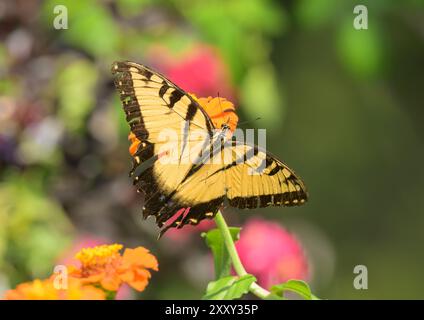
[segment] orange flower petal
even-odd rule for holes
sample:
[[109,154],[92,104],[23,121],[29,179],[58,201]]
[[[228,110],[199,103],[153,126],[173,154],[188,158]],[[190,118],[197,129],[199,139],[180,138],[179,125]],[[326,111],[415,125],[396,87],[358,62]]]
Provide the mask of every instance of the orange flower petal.
[[126,249],[123,255],[123,266],[127,268],[133,265],[139,266],[152,269],[158,272],[158,262],[155,256],[153,256],[146,248],[138,247],[134,249]]
[[140,247],[133,249],[126,249],[122,256],[119,252],[123,245],[115,244],[113,245],[104,245],[91,248],[86,248],[80,251],[77,255],[82,264],[80,268],[71,268],[70,275],[86,284],[99,284],[105,289],[111,291],[117,291],[124,282],[139,290],[143,290],[147,284],[151,274],[146,268],[158,271],[158,264],[157,260],[147,249]]
[[80,280],[87,284],[90,283],[97,283],[101,281],[101,279],[105,277],[105,272],[100,272],[98,273],[89,275],[84,277],[82,276],[81,275]]
[[100,283],[104,289],[111,291],[117,291],[122,283],[122,282],[118,275],[116,274],[111,274],[106,276],[100,280]]
[[143,291],[147,285],[149,280],[151,276],[151,274],[148,270],[142,269],[138,269],[136,270],[128,271],[121,275],[121,279],[125,282],[127,283],[136,290],[139,291]]
[[205,98],[194,98],[202,107],[207,113],[211,119],[216,129],[221,129],[223,124],[227,124],[232,132],[234,132],[237,126],[238,120],[239,119],[235,111],[234,104],[224,98],[218,97],[212,98],[210,97]]
[[44,280],[36,280],[18,285],[16,289],[7,291],[4,299],[9,300],[86,300],[101,300],[105,299],[105,293],[101,290],[90,285],[84,285],[82,282],[75,278],[68,278],[68,287],[65,289],[56,289],[54,286],[54,277]]

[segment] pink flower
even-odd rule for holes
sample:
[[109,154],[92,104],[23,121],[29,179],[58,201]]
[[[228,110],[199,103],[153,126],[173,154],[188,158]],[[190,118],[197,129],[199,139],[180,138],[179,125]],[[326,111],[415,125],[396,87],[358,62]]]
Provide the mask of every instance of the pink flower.
[[235,95],[234,90],[230,82],[229,72],[227,67],[219,53],[215,48],[204,45],[196,45],[177,57],[164,47],[157,46],[152,48],[149,55],[152,64],[160,71],[165,74],[168,78],[179,86],[184,90],[202,97],[215,96],[219,93],[220,96],[234,101]]
[[248,221],[241,231],[240,240],[236,242],[236,247],[242,262],[248,272],[256,276],[260,285],[269,289],[272,285],[281,283],[291,279],[307,280],[308,276],[308,264],[302,248],[300,244],[296,238],[277,223],[267,221],[255,218]]
[[104,238],[88,235],[79,235],[67,249],[62,254],[58,259],[58,263],[64,265],[69,265],[80,266],[80,261],[74,257],[78,252],[84,248],[89,247],[94,247],[105,243],[109,243],[110,241]]

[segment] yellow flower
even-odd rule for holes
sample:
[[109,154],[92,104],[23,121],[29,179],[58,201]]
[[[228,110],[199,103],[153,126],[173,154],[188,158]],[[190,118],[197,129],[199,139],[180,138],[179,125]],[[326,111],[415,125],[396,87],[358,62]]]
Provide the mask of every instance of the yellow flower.
[[145,289],[151,276],[149,269],[158,271],[158,263],[155,257],[146,249],[142,247],[138,247],[134,249],[126,249],[122,256],[120,252],[124,246],[118,244],[111,245],[103,245],[91,248],[85,248],[76,254],[76,258],[82,263],[80,267],[72,266],[68,267],[68,277],[66,280],[67,289],[57,289],[54,285],[55,275],[45,280],[36,280],[18,285],[15,289],[7,291],[5,295],[5,300],[102,300],[106,299],[106,293],[103,289],[110,291],[117,291],[123,283],[127,283],[135,289],[141,291]]
[[51,279],[41,280],[37,279],[31,282],[19,284],[15,289],[7,291],[5,295],[5,300],[105,300],[105,295],[104,291],[91,285],[86,285],[76,278],[68,278],[67,289],[56,289],[54,286],[54,277],[49,278]]
[[97,246],[93,248],[84,248],[76,254],[76,258],[81,262],[83,266],[89,268],[91,267],[102,266],[106,264],[120,255],[119,251],[123,248],[123,245],[117,244],[111,245],[103,245]]
[[81,268],[71,268],[70,275],[81,279],[84,283],[99,284],[105,289],[111,291],[117,291],[123,283],[127,283],[135,289],[141,291],[145,289],[151,276],[149,269],[158,271],[158,263],[156,259],[147,249],[140,247],[133,249],[126,249],[123,255],[119,254],[123,246],[118,244],[104,245],[91,248],[86,248],[77,253],[76,257],[81,263]]

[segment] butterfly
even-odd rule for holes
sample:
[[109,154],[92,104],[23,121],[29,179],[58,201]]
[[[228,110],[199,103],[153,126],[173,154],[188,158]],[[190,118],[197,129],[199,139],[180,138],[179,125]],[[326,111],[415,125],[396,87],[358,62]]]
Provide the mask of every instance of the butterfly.
[[126,61],[113,63],[112,68],[115,86],[119,94],[131,132],[129,137],[131,141],[130,152],[133,158],[133,167],[130,174],[138,191],[144,195],[143,217],[155,216],[157,225],[161,228],[160,236],[171,227],[181,228],[186,224],[196,225],[203,219],[212,219],[225,201],[231,206],[243,209],[273,206],[294,206],[303,204],[308,196],[304,183],[289,167],[265,150],[256,145],[234,140],[231,135],[237,124],[238,119],[233,104],[221,98],[202,100],[186,92],[159,73],[141,64]]

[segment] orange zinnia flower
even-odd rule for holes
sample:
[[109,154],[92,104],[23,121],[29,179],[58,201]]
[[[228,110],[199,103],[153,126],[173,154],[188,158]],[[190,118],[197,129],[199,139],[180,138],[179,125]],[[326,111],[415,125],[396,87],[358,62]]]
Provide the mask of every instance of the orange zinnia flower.
[[111,291],[117,291],[122,284],[126,283],[138,291],[144,290],[152,274],[147,269],[158,271],[158,263],[155,257],[146,249],[142,247],[138,247],[134,249],[125,249],[123,256],[119,253],[123,246],[119,244],[103,245],[92,248],[86,248],[77,253],[76,257],[81,263],[80,268],[72,268],[69,274],[82,280],[86,283],[99,284],[105,289]]
[[216,129],[221,129],[223,124],[227,124],[232,132],[234,132],[237,126],[238,120],[239,119],[235,111],[235,108],[233,103],[221,97],[207,97],[197,98],[194,94],[190,94],[192,98],[196,100],[207,113],[211,119]]
[[55,289],[54,284],[53,278],[42,280],[37,279],[31,282],[19,284],[15,289],[6,291],[5,300],[105,300],[105,292],[91,285],[85,285],[80,280],[73,278],[68,278],[67,289]]

